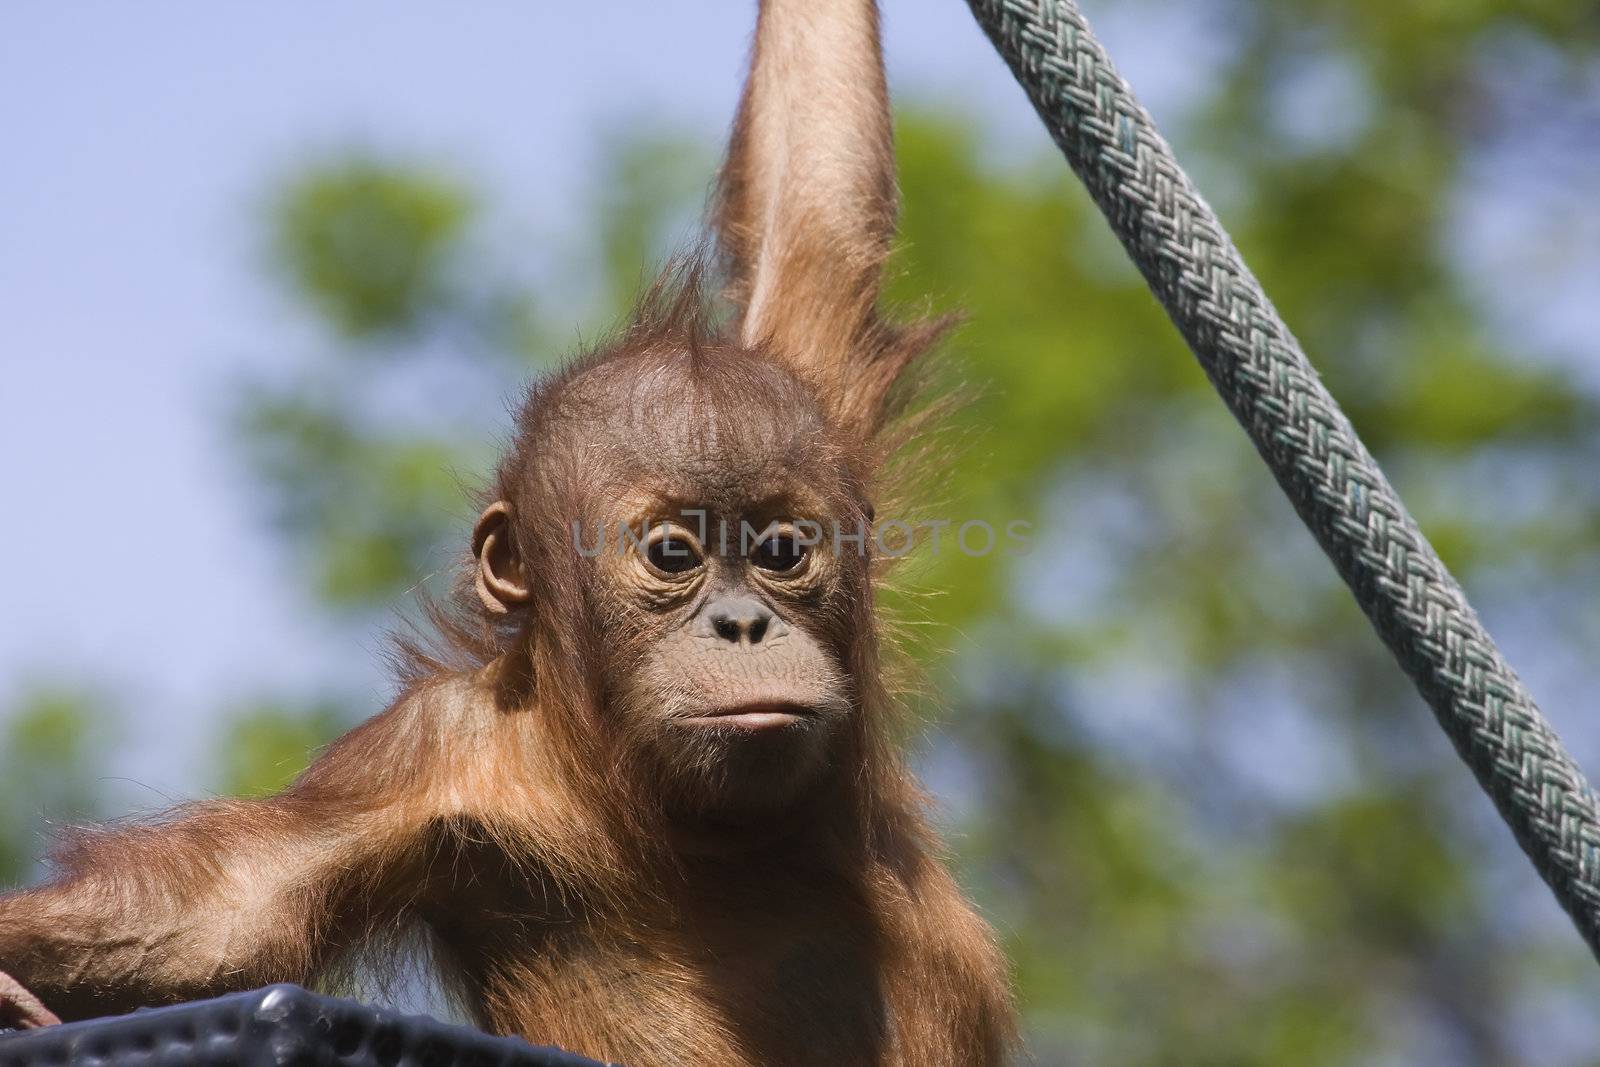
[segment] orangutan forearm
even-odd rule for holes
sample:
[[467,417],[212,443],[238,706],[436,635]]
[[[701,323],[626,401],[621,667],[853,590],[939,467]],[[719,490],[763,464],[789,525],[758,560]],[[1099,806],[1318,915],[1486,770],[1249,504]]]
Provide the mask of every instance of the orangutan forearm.
[[193,808],[168,822],[93,833],[77,840],[61,858],[62,876],[40,887],[0,897],[0,965],[64,1018],[113,1013],[282,980],[304,980],[313,965],[306,948],[327,896],[303,838],[291,851],[289,834],[300,827],[290,814],[269,802],[238,802]]

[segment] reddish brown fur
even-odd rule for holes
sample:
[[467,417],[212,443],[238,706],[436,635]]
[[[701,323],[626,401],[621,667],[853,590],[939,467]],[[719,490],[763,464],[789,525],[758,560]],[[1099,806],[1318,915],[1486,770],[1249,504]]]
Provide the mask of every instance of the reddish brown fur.
[[[875,10],[870,0],[768,0],[717,207],[735,315],[719,326],[690,266],[673,272],[646,298],[630,330],[531,389],[493,488],[495,563],[477,562],[438,616],[441,651],[407,650],[405,689],[388,709],[336,742],[285,793],[264,800],[203,802],[150,821],[81,832],[60,851],[52,883],[0,899],[0,962],[68,1019],[284,981],[324,981],[367,947],[421,932],[443,977],[480,1025],[627,1064],[982,1064],[999,1062],[1014,1035],[1006,973],[989,934],[945,871],[922,813],[923,797],[895,749],[872,604],[878,564],[866,557],[832,560],[784,603],[790,619],[840,672],[838,712],[774,766],[801,768],[792,783],[743,773],[722,742],[688,742],[661,719],[670,696],[640,664],[669,637],[665,623],[626,599],[633,587],[572,549],[569,520],[604,514],[655,484],[731,485],[730,514],[764,492],[789,511],[859,521],[878,499],[898,377],[943,325],[890,326],[876,312],[878,276],[893,228],[894,192]],[[819,72],[832,107],[800,104],[795,81]]]

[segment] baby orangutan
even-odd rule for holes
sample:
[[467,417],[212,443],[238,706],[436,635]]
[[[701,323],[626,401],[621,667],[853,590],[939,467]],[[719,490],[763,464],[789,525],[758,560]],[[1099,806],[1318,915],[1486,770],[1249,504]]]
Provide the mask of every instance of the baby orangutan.
[[440,621],[452,655],[420,655],[395,704],[334,743],[290,788],[270,799],[199,802],[150,821],[79,832],[58,852],[55,880],[0,899],[1,1017],[37,1022],[102,1015],[281,982],[316,983],[368,946],[420,935],[452,992],[480,1026],[630,1066],[789,1064],[975,1065],[1000,1063],[1014,1036],[1006,970],[989,934],[940,862],[916,786],[890,741],[874,617],[874,543],[869,528],[896,378],[938,336],[942,324],[893,325],[875,310],[897,211],[890,124],[874,0],[766,0],[712,219],[734,314],[708,317],[690,270],[657,285],[619,340],[532,387],[472,538],[472,569]]

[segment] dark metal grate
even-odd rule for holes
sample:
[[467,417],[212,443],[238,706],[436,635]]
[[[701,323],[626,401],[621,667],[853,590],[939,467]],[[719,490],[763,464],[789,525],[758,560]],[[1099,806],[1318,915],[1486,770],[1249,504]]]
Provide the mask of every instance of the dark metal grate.
[[292,985],[273,985],[260,990],[132,1014],[10,1034],[0,1033],[0,1067],[600,1067],[594,1060],[512,1038],[495,1037],[423,1016],[410,1016],[314,994]]

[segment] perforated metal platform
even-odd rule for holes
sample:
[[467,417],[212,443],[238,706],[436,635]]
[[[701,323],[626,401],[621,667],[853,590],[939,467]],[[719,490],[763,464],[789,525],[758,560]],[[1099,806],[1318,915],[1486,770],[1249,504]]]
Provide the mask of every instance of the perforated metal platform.
[[316,994],[291,985],[273,985],[260,990],[110,1018],[77,1022],[39,1030],[0,1034],[0,1067],[600,1067],[594,1060],[512,1038],[493,1037],[465,1027],[445,1024],[426,1016],[408,1016]]

